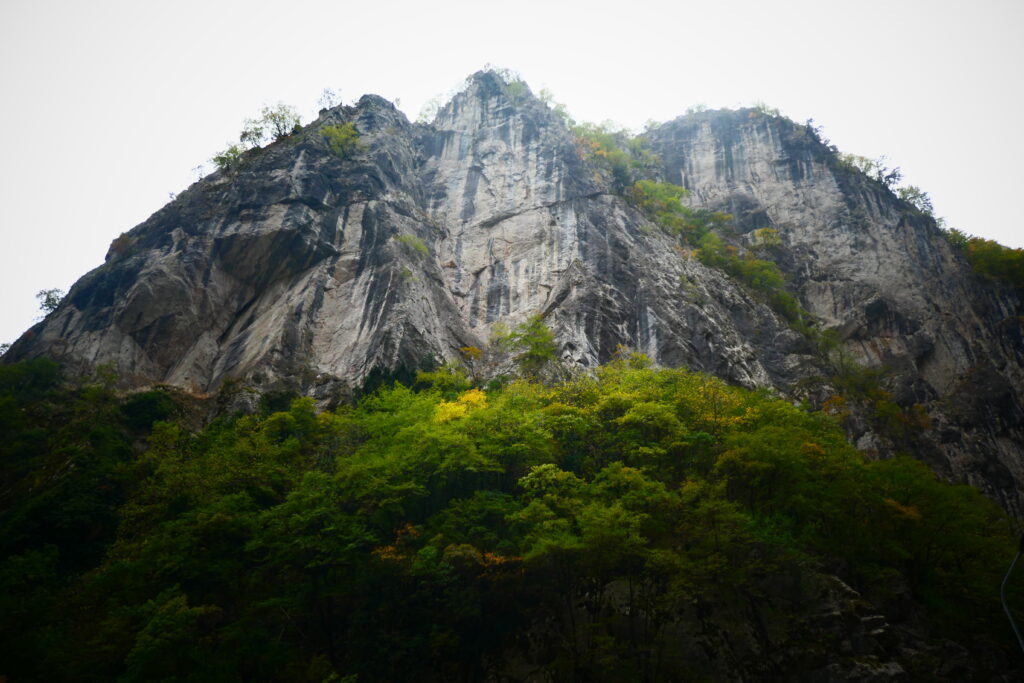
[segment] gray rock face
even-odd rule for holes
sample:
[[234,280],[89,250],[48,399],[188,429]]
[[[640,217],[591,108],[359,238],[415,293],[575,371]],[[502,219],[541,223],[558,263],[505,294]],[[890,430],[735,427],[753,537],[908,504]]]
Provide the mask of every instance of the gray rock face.
[[[1020,397],[1024,379],[1020,293],[980,279],[946,241],[931,219],[920,215],[877,182],[843,168],[807,128],[751,110],[735,112],[712,112],[676,119],[653,132],[653,147],[664,157],[666,179],[689,188],[692,205],[731,212],[741,234],[768,226],[777,230],[785,246],[780,264],[805,307],[840,334],[843,349],[862,365],[892,369],[888,387],[900,405],[921,404],[927,407],[931,425],[915,453],[943,474],[975,485],[1019,515],[1021,511],[1020,485],[1024,480],[1024,414]],[[887,454],[892,445],[878,443],[876,435],[863,434],[859,445]]]
[[[117,242],[104,265],[81,278],[58,309],[15,344],[6,359],[48,354],[74,367],[110,363],[128,386],[167,382],[195,392],[213,392],[229,377],[263,388],[294,388],[321,398],[346,394],[375,370],[414,367],[425,359],[459,360],[461,346],[484,346],[495,323],[514,324],[539,311],[556,334],[562,360],[584,367],[609,360],[620,345],[646,352],[658,363],[706,371],[747,387],[773,387],[788,395],[831,371],[821,353],[753,294],[720,270],[704,266],[615,193],[607,176],[580,156],[573,137],[556,115],[530,95],[515,97],[495,74],[480,73],[427,125],[413,124],[381,97],[364,96],[356,106],[328,109],[301,133],[246,155],[238,170],[207,176]],[[763,226],[777,229],[785,246],[780,262],[802,304],[841,334],[843,348],[862,363],[896,369],[891,389],[900,404],[924,403],[933,417],[923,456],[944,474],[975,484],[1018,513],[1024,472],[1021,390],[1024,385],[1019,295],[974,277],[933,225],[874,182],[842,170],[816,136],[787,120],[742,111],[695,114],[663,125],[649,135],[666,179],[691,189],[691,205],[732,212],[741,236]],[[348,159],[333,155],[319,129],[354,122],[365,148]],[[884,455],[894,447],[866,428],[853,435]]]

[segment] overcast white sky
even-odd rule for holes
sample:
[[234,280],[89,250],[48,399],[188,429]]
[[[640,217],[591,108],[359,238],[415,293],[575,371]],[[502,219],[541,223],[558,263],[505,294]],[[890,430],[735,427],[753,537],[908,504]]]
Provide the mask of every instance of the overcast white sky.
[[676,0],[664,2],[466,1],[163,0],[0,0],[0,265],[0,342],[16,340],[38,313],[34,294],[42,288],[68,288],[80,275],[101,264],[110,240],[149,216],[194,180],[193,169],[236,138],[242,121],[266,103],[289,102],[310,119],[323,88],[332,86],[348,104],[369,91],[399,102],[412,120],[423,103],[489,62],[518,71],[535,91],[548,86],[579,120],[612,120],[637,129],[648,119],[669,120],[695,104],[735,107],[762,100],[799,122],[812,116],[839,149],[871,157],[886,154],[910,182],[931,193],[937,212],[956,227],[1016,247],[1024,247],[1024,231],[1018,223],[1024,137],[1021,70],[1024,65],[1024,4],[1017,0],[931,1]]

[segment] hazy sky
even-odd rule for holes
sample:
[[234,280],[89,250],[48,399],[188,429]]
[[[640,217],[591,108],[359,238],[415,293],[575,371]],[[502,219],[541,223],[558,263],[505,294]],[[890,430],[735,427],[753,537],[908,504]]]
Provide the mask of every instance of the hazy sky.
[[17,339],[38,313],[34,294],[42,288],[68,288],[80,275],[101,264],[110,240],[148,217],[195,179],[193,169],[236,138],[243,119],[277,100],[294,105],[310,120],[325,86],[338,90],[347,104],[369,91],[400,102],[400,108],[414,120],[422,104],[488,63],[517,70],[535,91],[547,86],[578,120],[612,120],[637,129],[650,119],[668,120],[695,104],[734,107],[762,100],[799,122],[812,116],[839,149],[871,157],[886,154],[910,182],[931,193],[938,214],[957,227],[1017,247],[1024,247],[1024,231],[1017,222],[1024,140],[1022,88],[1024,5],[1019,0],[933,1],[674,0],[669,2],[461,1],[378,2],[131,0],[0,0],[0,204],[4,209],[0,222],[0,342]]

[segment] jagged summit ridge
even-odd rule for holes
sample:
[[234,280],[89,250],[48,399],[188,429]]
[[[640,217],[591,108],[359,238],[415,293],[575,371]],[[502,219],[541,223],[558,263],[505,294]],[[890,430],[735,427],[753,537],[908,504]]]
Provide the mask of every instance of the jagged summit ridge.
[[[127,387],[163,382],[199,392],[212,392],[228,377],[262,388],[290,387],[321,398],[347,394],[377,368],[415,367],[426,357],[457,361],[464,346],[484,347],[495,323],[515,324],[538,311],[555,333],[563,361],[587,367],[610,359],[620,345],[643,351],[665,366],[687,365],[747,386],[766,386],[797,396],[810,379],[829,374],[822,355],[769,306],[723,270],[705,265],[651,222],[584,153],[562,119],[526,90],[514,90],[494,72],[480,72],[427,124],[412,124],[391,103],[374,95],[326,111],[296,135],[247,154],[237,170],[215,172],[128,233],[104,265],[81,278],[57,310],[14,345],[9,359],[46,354],[76,366],[111,363]],[[836,166],[834,154],[804,127],[751,109],[686,115],[648,131],[649,145],[660,159],[659,178],[688,188],[690,206],[731,213],[739,244],[749,243],[757,229],[772,228],[779,235],[778,263],[799,303],[838,333],[843,351],[860,362],[897,370],[890,388],[900,405],[924,404],[932,414],[930,462],[936,469],[980,486],[1017,510],[1017,482],[1023,481],[1020,394],[1023,383],[1019,294],[973,278],[930,220],[912,213],[884,188]],[[354,123],[363,149],[344,159],[333,153],[321,132],[325,127]],[[864,449],[891,452],[893,447],[867,428],[859,437]]]

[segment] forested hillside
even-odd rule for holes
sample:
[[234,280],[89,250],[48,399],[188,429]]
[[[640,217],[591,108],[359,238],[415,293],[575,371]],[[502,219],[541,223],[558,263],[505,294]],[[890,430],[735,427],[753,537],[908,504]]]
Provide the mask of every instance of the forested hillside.
[[749,389],[761,388],[820,409],[837,393],[848,400],[844,431],[859,450],[878,459],[909,453],[948,480],[971,484],[1017,518],[1024,516],[1024,303],[1022,252],[938,226],[925,191],[899,184],[899,169],[839,151],[811,121],[800,124],[765,106],[733,110],[696,110],[636,133],[611,125],[576,122],[546,91],[537,96],[512,72],[493,70],[472,74],[451,98],[415,124],[381,96],[367,95],[352,104],[330,102],[307,124],[287,105],[265,108],[214,161],[217,167],[143,222],[112,240],[105,263],[80,278],[63,298],[42,290],[46,317],[13,342],[2,363],[49,357],[74,374],[110,367],[120,391],[167,385],[192,394],[216,393],[236,382],[261,392],[305,395],[324,405],[352,400],[368,381],[438,362],[464,364],[487,379],[507,371],[495,358],[472,358],[498,333],[537,317],[553,334],[551,354],[579,372],[611,361],[621,345],[645,352],[658,367],[687,367]]
[[[858,680],[907,674],[914,680],[991,679],[1012,670],[1014,642],[998,603],[998,583],[1017,546],[1010,522],[996,506],[968,486],[943,484],[924,465],[904,457],[868,463],[846,440],[836,418],[682,369],[655,369],[644,355],[625,353],[595,374],[548,382],[527,378],[481,386],[454,367],[419,373],[412,387],[387,384],[356,404],[318,413],[309,398],[297,398],[281,411],[282,396],[265,396],[259,414],[231,414],[231,390],[204,401],[164,388],[120,397],[108,375],[68,381],[45,359],[0,367],[0,467],[3,489],[0,529],[0,672],[14,681],[169,680],[399,681],[506,680],[647,681],[788,678]],[[201,429],[190,428],[199,412],[219,410],[220,416]]]
[[[267,106],[213,162],[218,166],[146,220],[113,239],[104,262],[68,289],[40,291],[44,317],[4,351],[0,367],[0,681],[463,681],[1024,680],[1020,651],[997,598],[1024,516],[1024,252],[940,226],[925,191],[899,184],[899,169],[839,151],[810,120],[800,125],[768,107],[693,111],[640,132],[573,121],[564,108],[508,71],[478,71],[445,103],[416,123],[379,95],[329,103],[306,125],[287,105]],[[1009,584],[1010,605],[1024,607],[1023,576]]]

